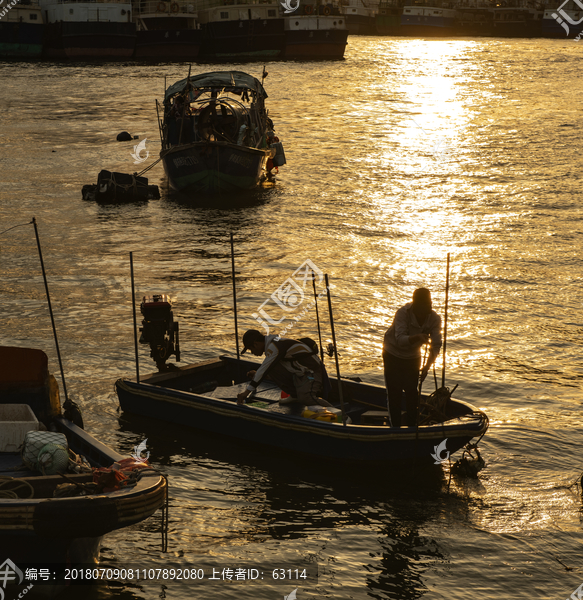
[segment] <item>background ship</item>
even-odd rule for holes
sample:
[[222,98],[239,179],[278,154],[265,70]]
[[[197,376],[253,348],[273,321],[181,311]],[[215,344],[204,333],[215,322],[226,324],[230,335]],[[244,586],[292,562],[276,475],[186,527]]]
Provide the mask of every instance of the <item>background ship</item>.
[[202,44],[203,32],[198,22],[194,4],[190,2],[184,2],[153,0],[133,0],[133,18],[136,25],[136,34],[135,59],[151,59],[189,61],[195,60],[198,56]]
[[284,55],[286,59],[343,59],[349,33],[345,19],[338,5],[317,3],[303,5],[297,10],[285,17],[285,51]]
[[42,53],[42,46],[44,26],[40,6],[36,0],[22,0],[10,8],[0,6],[4,13],[0,18],[0,57],[23,58],[39,57]]
[[133,56],[136,39],[136,27],[132,20],[132,7],[129,1],[115,0],[84,2],[76,2],[72,0],[40,0],[44,18],[46,31],[44,51],[51,58],[100,59],[129,59]]
[[197,4],[198,17],[204,32],[202,55],[205,60],[225,61],[243,59],[273,59],[282,56],[284,48],[284,19],[275,0],[266,0],[260,3],[230,0],[207,0]]

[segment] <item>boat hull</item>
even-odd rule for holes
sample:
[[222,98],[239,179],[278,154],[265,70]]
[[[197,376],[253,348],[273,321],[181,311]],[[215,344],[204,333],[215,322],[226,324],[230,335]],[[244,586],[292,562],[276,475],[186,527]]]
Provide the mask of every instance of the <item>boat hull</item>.
[[217,61],[225,61],[245,59],[275,59],[282,55],[284,48],[284,18],[276,19],[259,19],[237,20],[223,22],[213,21],[204,24],[204,39],[201,52],[202,58]]
[[345,49],[347,44],[348,30],[331,30],[316,30],[308,31],[304,30],[290,31],[286,31],[285,59],[326,59],[339,60],[344,58]]
[[51,58],[102,59],[118,60],[131,58],[134,53],[136,40],[136,29],[134,23],[98,22],[59,22],[46,24],[46,33],[45,54]]
[[177,191],[210,193],[231,192],[255,188],[265,176],[265,167],[271,152],[224,142],[197,142],[172,147],[161,152],[162,162],[171,187]]
[[16,22],[0,20],[0,57],[19,58],[29,58],[38,57],[42,55],[43,27],[42,22],[37,23]]
[[[361,462],[420,460],[431,465],[431,456],[437,445],[447,438],[447,449],[452,453],[466,445],[472,438],[483,435],[487,428],[487,419],[481,417],[471,421],[414,428],[395,428],[359,425],[345,425],[314,420],[295,415],[269,411],[265,409],[238,405],[233,401],[214,398],[165,386],[156,375],[139,383],[121,379],[116,382],[116,389],[122,410],[128,413],[159,419],[239,439],[251,443],[258,443],[295,453],[299,452],[332,459]],[[172,387],[185,387],[195,390],[212,382],[221,385],[221,380],[230,381],[238,368],[241,373],[258,366],[245,360],[240,363],[224,357],[220,360],[184,368],[193,370],[183,385],[171,383]],[[368,402],[381,408],[386,401],[386,390],[381,387],[342,381],[345,398],[364,393]],[[455,401],[470,413],[474,407]],[[233,363],[229,372],[229,360]]]
[[140,59],[162,60],[167,59],[175,61],[187,61],[196,59],[199,55],[203,39],[203,33],[201,29],[170,29],[166,30],[156,30],[138,31],[137,34],[135,50],[135,58]]

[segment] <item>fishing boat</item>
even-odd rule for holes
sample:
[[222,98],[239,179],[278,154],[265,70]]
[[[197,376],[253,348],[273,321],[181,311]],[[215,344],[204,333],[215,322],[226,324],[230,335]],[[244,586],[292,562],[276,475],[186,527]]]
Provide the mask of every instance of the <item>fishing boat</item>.
[[238,71],[220,71],[189,76],[171,85],[166,91],[162,109],[163,115],[159,122],[162,145],[160,156],[171,187],[177,191],[214,193],[237,191],[254,188],[272,174],[269,167],[278,167],[286,163],[282,144],[275,138],[272,122],[265,107],[266,93],[261,82],[251,75]]
[[120,379],[115,384],[122,412],[184,425],[249,442],[330,459],[368,462],[417,460],[430,464],[435,462],[436,447],[440,446],[451,454],[463,448],[475,438],[482,438],[488,427],[488,418],[484,413],[466,402],[448,397],[442,408],[433,407],[429,395],[422,398],[422,424],[417,428],[394,428],[389,426],[386,404],[386,388],[342,378],[342,403],[339,398],[337,380],[331,377],[332,395],[327,399],[335,405],[333,411],[280,402],[281,390],[275,383],[264,380],[247,404],[237,405],[237,394],[246,388],[246,372],[259,368],[256,363],[227,356],[148,375],[140,380]]
[[83,430],[79,408],[68,398],[61,408],[58,384],[48,369],[48,358],[43,350],[1,346],[0,361],[3,367],[0,373],[0,566],[9,560],[23,572],[28,565],[41,566],[58,573],[66,566],[96,564],[102,537],[109,532],[138,523],[151,516],[165,504],[167,486],[165,478],[140,457],[124,457]]

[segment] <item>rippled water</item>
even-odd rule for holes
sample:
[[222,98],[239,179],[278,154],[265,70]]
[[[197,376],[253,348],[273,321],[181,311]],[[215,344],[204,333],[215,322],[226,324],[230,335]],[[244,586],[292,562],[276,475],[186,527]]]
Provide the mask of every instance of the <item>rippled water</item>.
[[[81,185],[94,182],[100,169],[133,172],[132,144],[114,141],[122,129],[146,139],[152,162],[159,150],[155,105],[167,82],[185,77],[187,65],[0,63],[1,231],[37,217],[70,395],[82,405],[87,429],[126,454],[146,436],[153,463],[169,475],[171,483],[169,552],[161,553],[159,517],[104,538],[103,564],[183,567],[200,563],[223,568],[237,563],[291,566],[300,559],[319,563],[319,583],[299,584],[298,598],[445,598],[565,598],[581,584],[581,500],[571,485],[581,472],[582,332],[581,194],[580,47],[570,40],[429,40],[351,37],[343,63],[268,63],[268,106],[288,159],[275,186],[238,198],[189,198],[168,193],[160,164],[149,171],[150,182],[162,186],[162,200],[122,206],[99,205],[81,200]],[[381,342],[394,313],[420,284],[434,290],[434,307],[443,311],[447,253],[451,255],[447,385],[459,384],[459,396],[484,409],[492,424],[481,445],[488,465],[477,481],[450,481],[447,469],[429,475],[390,469],[360,472],[297,455],[288,456],[118,414],[113,384],[117,377],[134,375],[129,253],[134,253],[137,294],[167,292],[174,296],[184,362],[235,351],[228,233],[235,235],[240,331],[257,325],[252,314],[307,258],[330,276],[342,374],[382,383]],[[0,235],[1,343],[44,348],[58,371],[32,225]],[[240,586],[217,583],[95,587],[89,595],[96,598],[281,598],[295,587],[265,582]],[[317,335],[313,310],[292,329],[299,335]],[[153,370],[146,349],[141,347],[141,370]],[[235,66],[259,77],[260,64]],[[331,340],[323,302],[324,341]]]

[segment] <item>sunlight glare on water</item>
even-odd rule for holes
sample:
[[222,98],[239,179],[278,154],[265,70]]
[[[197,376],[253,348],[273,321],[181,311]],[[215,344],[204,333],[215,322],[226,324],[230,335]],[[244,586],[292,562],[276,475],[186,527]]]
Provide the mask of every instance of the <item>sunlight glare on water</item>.
[[[159,551],[159,518],[105,536],[102,563],[119,566],[140,559],[153,566],[206,563],[220,568],[239,559],[258,564],[305,559],[319,563],[319,582],[300,587],[297,598],[465,599],[470,593],[486,600],[568,597],[580,584],[581,499],[572,483],[580,476],[583,328],[581,238],[580,46],[568,40],[427,40],[350,36],[345,62],[267,64],[267,105],[288,159],[275,186],[241,198],[190,198],[170,193],[160,164],[147,174],[162,190],[161,200],[129,205],[99,205],[81,200],[81,186],[94,182],[100,169],[133,173],[132,142],[116,143],[115,136],[124,129],[145,139],[152,163],[160,149],[154,100],[162,96],[164,84],[187,76],[187,65],[0,63],[0,126],[3,185],[0,189],[1,230],[37,217],[70,392],[83,409],[87,430],[125,454],[147,437],[153,464],[170,475],[170,552]],[[451,254],[446,385],[460,384],[456,395],[487,412],[492,426],[480,444],[487,465],[478,480],[450,480],[447,465],[427,474],[379,469],[353,470],[302,455],[287,456],[181,427],[131,419],[118,413],[113,381],[134,375],[129,252],[134,253],[137,296],[165,292],[173,297],[184,364],[235,352],[229,233],[234,232],[239,332],[257,327],[257,309],[307,258],[329,275],[341,374],[382,385],[382,339],[396,312],[420,285],[431,289],[435,309],[444,314],[447,254]],[[2,339],[5,344],[44,348],[56,372],[56,359],[32,230],[28,225],[1,236]],[[102,586],[90,592],[93,598],[204,598],[273,600],[293,590],[265,582],[255,587],[167,585]],[[312,310],[290,330],[294,337],[318,335]],[[332,340],[325,296],[319,302],[324,345]],[[262,64],[224,65],[260,76]],[[142,371],[154,370],[145,347],[140,347]],[[195,72],[215,71],[217,65],[196,65]],[[424,382],[424,392],[433,388],[433,375]],[[442,363],[439,358],[435,375],[440,383]]]

